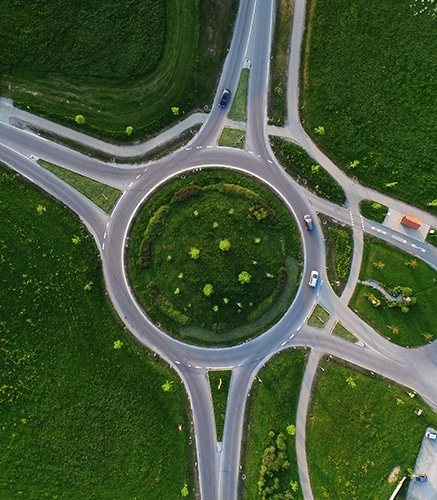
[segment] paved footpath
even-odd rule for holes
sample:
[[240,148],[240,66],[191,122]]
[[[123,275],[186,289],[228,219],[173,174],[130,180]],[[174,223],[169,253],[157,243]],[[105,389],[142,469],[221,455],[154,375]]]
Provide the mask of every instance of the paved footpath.
[[302,494],[305,500],[314,500],[310,480],[307,460],[306,447],[306,420],[313,382],[319,362],[321,353],[313,349],[310,353],[303,379],[298,403],[296,425],[296,448],[299,476],[302,490]]
[[6,98],[0,98],[0,121],[6,123],[13,124],[16,126],[27,127],[31,126],[71,140],[89,148],[104,152],[115,157],[127,158],[141,156],[148,152],[153,150],[171,140],[192,127],[199,124],[203,124],[208,116],[208,113],[194,113],[189,116],[172,127],[165,130],[157,136],[145,142],[126,146],[121,146],[109,143],[103,141],[46,119],[14,107],[11,100]]

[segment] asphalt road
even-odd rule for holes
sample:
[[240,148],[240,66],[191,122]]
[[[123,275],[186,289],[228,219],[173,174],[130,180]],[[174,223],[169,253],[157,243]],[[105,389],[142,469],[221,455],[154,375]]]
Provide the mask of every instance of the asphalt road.
[[[392,243],[424,260],[437,270],[437,252],[435,248],[384,226],[361,218],[357,204],[366,197],[415,215],[437,228],[435,217],[356,184],[334,165],[312,142],[302,129],[298,113],[298,73],[305,4],[305,0],[296,0],[289,68],[288,99],[288,125],[279,133],[293,139],[308,151],[344,187],[348,200],[347,207],[338,207],[309,193],[290,179],[276,162],[268,143],[266,113],[272,23],[274,2],[262,0],[242,0],[232,42],[217,91],[218,100],[223,87],[229,87],[234,95],[242,66],[250,61],[250,74],[246,149],[242,151],[216,147],[216,141],[226,121],[226,111],[215,105],[192,142],[182,149],[158,161],[134,166],[104,163],[51,142],[7,123],[0,123],[0,159],[73,209],[80,216],[95,238],[101,255],[107,289],[116,310],[136,338],[169,362],[179,373],[187,389],[192,407],[201,495],[205,499],[236,500],[240,476],[240,450],[244,419],[245,402],[253,380],[261,366],[278,351],[295,346],[309,346],[315,354],[302,390],[297,425],[298,456],[305,452],[305,408],[317,359],[323,353],[328,353],[390,378],[415,390],[437,408],[437,343],[418,349],[404,349],[391,344],[376,333],[347,307],[360,267],[364,234],[369,233]],[[132,218],[147,195],[166,179],[177,174],[191,175],[193,169],[207,166],[237,168],[263,179],[290,206],[301,228],[305,254],[303,280],[295,301],[280,322],[260,337],[234,348],[208,349],[186,345],[170,337],[150,322],[136,303],[126,280],[124,254],[127,232]],[[338,299],[329,286],[325,270],[325,248],[316,213],[326,214],[354,227],[355,247],[350,278],[343,296]],[[124,194],[109,217],[72,188],[37,165],[31,157],[40,157],[121,189]],[[233,369],[222,443],[217,443],[210,391],[207,376],[207,369]],[[316,300],[320,302],[363,342],[363,348],[306,327],[305,321]],[[300,459],[299,471],[306,498],[312,498],[306,461]],[[311,268],[320,271],[320,282],[316,290],[307,287],[307,278]],[[317,225],[313,232],[306,231],[302,220],[305,213],[311,213]],[[139,149],[119,148],[111,145],[110,150],[119,156],[131,156]],[[45,125],[60,133],[66,132],[45,121]],[[32,115],[21,113],[30,123]]]

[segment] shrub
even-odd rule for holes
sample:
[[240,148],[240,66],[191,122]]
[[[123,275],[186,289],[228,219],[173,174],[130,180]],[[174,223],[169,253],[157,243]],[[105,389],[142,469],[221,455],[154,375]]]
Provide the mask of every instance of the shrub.
[[155,282],[152,281],[147,284],[147,291],[151,300],[155,306],[161,310],[165,314],[174,320],[183,325],[189,321],[189,317],[173,308],[172,304],[169,301],[165,296],[160,293],[158,288]]
[[202,187],[201,187],[197,185],[192,185],[181,189],[175,192],[174,196],[174,200],[177,202],[181,202],[193,197],[198,196],[202,190]]
[[150,219],[144,234],[144,237],[148,237],[153,240],[162,228],[163,228],[165,215],[169,212],[169,205],[163,205],[158,208]]
[[148,237],[144,237],[142,240],[140,245],[139,260],[138,262],[140,267],[144,268],[149,266],[150,264],[151,257],[152,243],[151,239]]

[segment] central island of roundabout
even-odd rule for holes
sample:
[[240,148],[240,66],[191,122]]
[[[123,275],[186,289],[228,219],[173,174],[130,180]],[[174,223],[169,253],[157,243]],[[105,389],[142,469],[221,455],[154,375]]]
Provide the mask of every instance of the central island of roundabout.
[[128,274],[130,285],[139,303],[153,323],[178,340],[203,346],[231,346],[262,334],[278,321],[291,305],[299,286],[302,272],[302,243],[297,223],[289,208],[273,190],[257,178],[230,169],[209,167],[169,179],[154,190],[143,202],[130,227],[127,251]]

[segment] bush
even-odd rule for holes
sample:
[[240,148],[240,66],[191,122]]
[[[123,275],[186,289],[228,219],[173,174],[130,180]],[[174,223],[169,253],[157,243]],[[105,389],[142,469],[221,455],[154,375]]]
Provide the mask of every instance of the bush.
[[140,245],[139,259],[138,262],[140,267],[145,268],[149,266],[150,264],[151,258],[152,242],[150,238],[148,237],[144,237]]
[[202,187],[201,187],[197,185],[192,185],[181,189],[174,193],[174,200],[177,202],[181,202],[186,200],[192,197],[198,196],[202,190]]
[[144,238],[148,237],[153,240],[162,228],[164,224],[164,218],[169,210],[169,205],[161,205],[156,211],[150,219],[144,234]]

